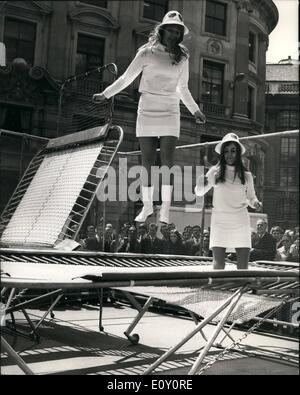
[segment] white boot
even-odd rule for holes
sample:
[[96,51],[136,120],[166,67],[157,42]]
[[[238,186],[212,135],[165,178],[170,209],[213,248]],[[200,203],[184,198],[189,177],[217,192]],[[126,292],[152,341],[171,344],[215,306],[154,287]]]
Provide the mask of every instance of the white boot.
[[148,216],[152,214],[153,212],[153,197],[154,187],[152,186],[148,187],[142,186],[142,193],[143,209],[135,219],[135,221],[140,222],[145,222]]
[[162,203],[160,211],[160,222],[162,222],[168,224],[169,222],[169,212],[171,204],[171,202],[173,187],[172,185],[162,185],[161,193],[162,199]]

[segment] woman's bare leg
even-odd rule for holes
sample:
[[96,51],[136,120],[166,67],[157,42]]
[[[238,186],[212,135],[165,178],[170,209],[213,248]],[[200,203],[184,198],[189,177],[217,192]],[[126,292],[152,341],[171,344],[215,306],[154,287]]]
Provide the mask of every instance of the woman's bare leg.
[[225,255],[226,249],[222,247],[212,247],[213,253],[213,268],[217,270],[221,270],[225,268]]
[[151,176],[151,167],[154,166],[156,158],[156,152],[158,140],[156,137],[139,137],[139,142],[141,151],[142,167],[142,186],[150,186],[152,185]]
[[250,248],[236,248],[237,258],[237,269],[248,269],[248,265],[250,250]]
[[[165,166],[170,169],[171,169],[174,164],[175,149],[178,140],[177,137],[171,136],[164,136],[160,137],[160,156],[161,166]],[[174,183],[174,177],[172,173],[169,180],[167,177],[166,179],[162,178],[162,184],[165,185],[173,185]]]

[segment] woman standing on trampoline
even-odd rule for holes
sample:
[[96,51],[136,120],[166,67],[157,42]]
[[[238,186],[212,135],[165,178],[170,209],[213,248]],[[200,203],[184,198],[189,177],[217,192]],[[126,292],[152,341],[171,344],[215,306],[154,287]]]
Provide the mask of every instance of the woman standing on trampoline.
[[215,150],[220,156],[218,164],[212,167],[205,176],[200,176],[195,187],[195,195],[202,196],[213,187],[214,189],[212,214],[211,223],[210,248],[213,252],[214,262],[214,269],[224,269],[225,265],[225,256],[226,248],[235,249],[237,254],[237,269],[247,269],[251,244],[251,236],[250,217],[247,208],[248,205],[257,210],[261,209],[261,204],[258,200],[255,193],[252,174],[245,169],[242,160],[242,156],[245,152],[245,148],[240,142],[237,135],[233,133],[229,133],[216,145]]
[[[136,136],[138,137],[141,150],[142,162],[142,191],[143,209],[134,221],[143,222],[153,213],[153,182],[150,178],[151,168],[155,164],[156,150],[160,138],[160,155],[161,165],[169,169],[173,166],[176,143],[180,133],[180,99],[194,116],[197,123],[205,123],[205,117],[192,97],[188,88],[189,70],[189,56],[188,51],[181,43],[184,36],[190,31],[184,24],[181,14],[176,11],[169,11],[150,35],[148,42],[139,49],[134,59],[123,75],[101,93],[93,95],[94,102],[100,103],[122,91],[142,73],[139,89],[141,96],[139,101],[136,128]],[[173,187],[173,179],[169,176],[166,180],[163,176],[161,192],[162,202],[160,213],[160,222],[169,223],[169,212]]]

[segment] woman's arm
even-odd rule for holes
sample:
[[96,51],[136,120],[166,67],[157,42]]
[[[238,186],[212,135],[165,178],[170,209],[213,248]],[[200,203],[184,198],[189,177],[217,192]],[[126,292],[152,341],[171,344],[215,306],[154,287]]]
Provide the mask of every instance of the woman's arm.
[[215,184],[215,180],[216,174],[218,170],[217,170],[216,166],[213,166],[207,173],[206,175],[200,175],[198,179],[194,191],[197,196],[202,196],[206,194]]
[[145,53],[146,49],[143,49],[138,52],[133,60],[124,73],[113,83],[105,89],[102,93],[96,94],[92,97],[95,102],[97,102],[98,96],[101,102],[101,96],[105,96],[106,100],[113,96],[117,94],[123,90],[133,82],[142,71],[144,63]]
[[256,195],[254,186],[253,177],[251,173],[249,172],[247,172],[246,177],[246,188],[247,202],[249,206],[257,210],[259,210],[261,207],[261,203],[258,199]]
[[180,75],[180,78],[177,85],[176,90],[179,95],[180,98],[184,104],[193,115],[197,112],[198,113],[202,114],[205,119],[205,117],[203,113],[202,113],[197,104],[193,98],[190,92],[188,87],[189,75],[189,61],[187,58],[184,62],[183,68]]

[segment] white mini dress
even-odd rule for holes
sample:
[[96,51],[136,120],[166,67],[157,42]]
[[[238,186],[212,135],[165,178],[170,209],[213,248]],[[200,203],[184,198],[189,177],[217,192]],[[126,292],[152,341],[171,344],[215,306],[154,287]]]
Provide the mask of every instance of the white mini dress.
[[210,248],[215,247],[223,247],[229,250],[237,248],[251,248],[251,236],[250,217],[247,208],[248,205],[254,208],[254,205],[258,200],[255,193],[252,174],[246,171],[245,176],[246,180],[244,186],[241,182],[238,176],[234,177],[234,166],[226,165],[225,182],[216,183],[215,180],[219,167],[214,165],[208,172],[206,176],[208,182],[206,186],[197,184],[195,188],[195,195],[202,196],[212,188],[214,188],[213,199],[213,205],[211,221]]

